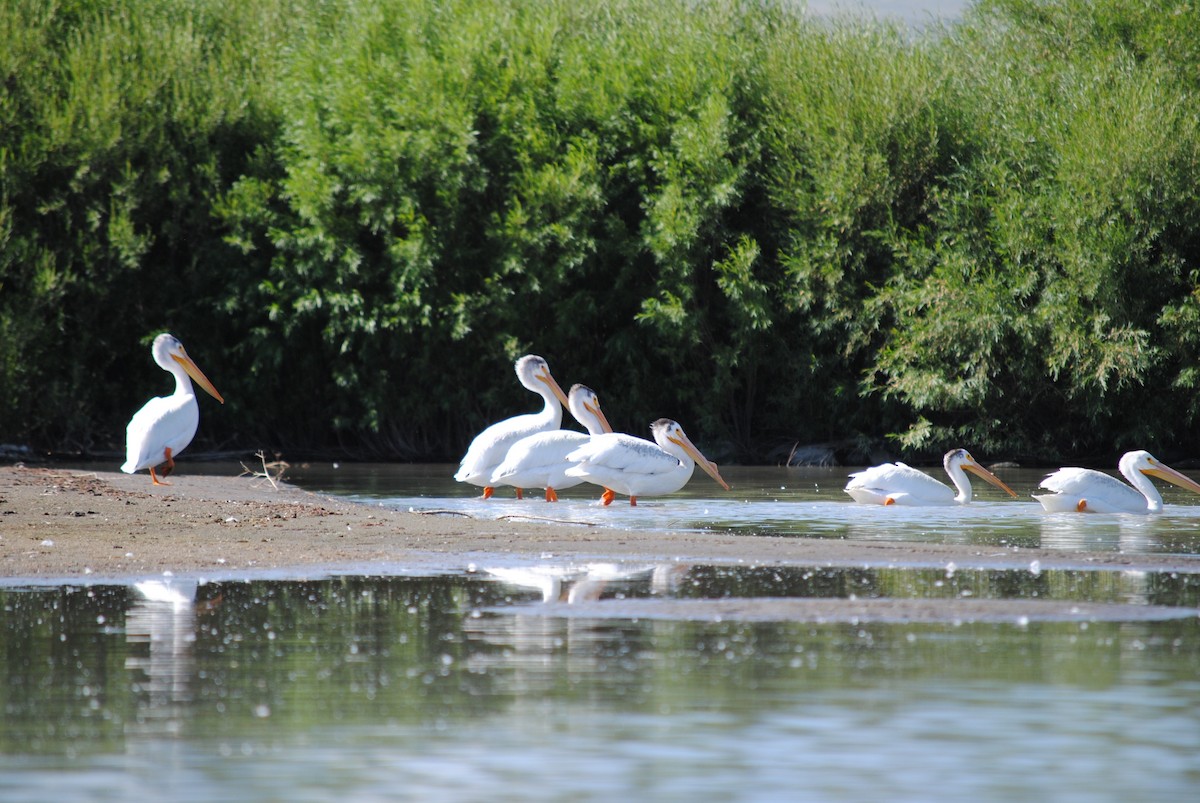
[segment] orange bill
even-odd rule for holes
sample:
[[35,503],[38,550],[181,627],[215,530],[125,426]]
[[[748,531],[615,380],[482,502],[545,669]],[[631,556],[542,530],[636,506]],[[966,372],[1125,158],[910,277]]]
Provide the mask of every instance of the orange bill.
[[668,439],[679,446],[694,460],[697,465],[726,490],[730,490],[730,487],[720,474],[716,464],[704,457],[686,435],[680,431],[680,437],[669,436]]
[[172,352],[170,356],[181,365],[190,377],[208,393],[223,404],[224,402],[223,398],[213,385],[181,346],[179,353]]

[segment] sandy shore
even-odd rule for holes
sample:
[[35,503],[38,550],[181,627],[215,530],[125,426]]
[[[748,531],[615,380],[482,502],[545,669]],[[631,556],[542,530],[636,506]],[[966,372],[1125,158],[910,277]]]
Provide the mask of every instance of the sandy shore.
[[315,494],[283,483],[277,489],[261,478],[177,475],[169,487],[155,487],[143,476],[18,466],[0,467],[0,579],[9,584],[27,580],[125,578],[161,575],[164,571],[212,577],[250,575],[301,577],[334,570],[395,571],[459,571],[473,564],[519,565],[534,562],[668,562],[869,567],[899,567],[1024,568],[1037,560],[1042,568],[1138,569],[1148,571],[1200,572],[1200,558],[886,542],[872,542],[679,532],[646,532],[583,526],[564,522],[500,519],[394,511]]

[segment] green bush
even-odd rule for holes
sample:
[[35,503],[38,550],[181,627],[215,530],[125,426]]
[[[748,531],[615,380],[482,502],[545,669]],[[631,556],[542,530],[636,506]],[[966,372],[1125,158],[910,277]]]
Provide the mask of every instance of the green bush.
[[180,3],[170,1],[16,0],[0,5],[0,81],[0,340],[0,438],[65,448],[107,448],[123,440],[124,422],[155,388],[169,387],[148,357],[152,335],[169,327],[192,345],[198,358],[218,380],[228,376],[220,347],[240,336],[223,325],[216,305],[238,268],[224,242],[211,205],[243,170],[247,153],[271,138],[278,121],[259,83],[271,69],[271,52],[287,27],[287,6],[277,0]]
[[[903,440],[909,446],[960,441],[1050,458],[1058,454],[1159,447],[1177,442],[1179,431],[1162,423],[1193,412],[1185,396],[1163,392],[1173,382],[1186,387],[1187,358],[1170,341],[1190,339],[1178,306],[1194,296],[1200,208],[1194,203],[1198,161],[1195,46],[1186,70],[1173,46],[1197,21],[1194,9],[1180,15],[1164,8],[1150,15],[1148,5],[1065,2],[1053,5],[1007,2],[987,4],[943,45],[948,107],[961,115],[969,143],[930,194],[929,223],[922,231],[905,232],[892,278],[875,301],[896,317],[896,329],[876,355],[877,390],[920,415]],[[1160,25],[1175,14],[1175,36]]]
[[813,20],[792,3],[758,0],[455,1],[234,0],[15,0],[0,7],[0,156],[0,439],[56,448],[116,449],[131,411],[168,386],[145,352],[158,330],[178,333],[230,402],[200,427],[206,445],[452,459],[481,426],[533,404],[511,375],[511,360],[528,351],[544,354],[561,382],[596,387],[616,428],[644,434],[649,419],[672,415],[723,459],[765,460],[796,442],[890,439],[912,458],[958,445],[1035,460],[1167,445],[1197,433],[1200,294],[1197,278],[1199,13],[1192,3],[984,0],[955,25],[919,34],[899,26],[853,19]]

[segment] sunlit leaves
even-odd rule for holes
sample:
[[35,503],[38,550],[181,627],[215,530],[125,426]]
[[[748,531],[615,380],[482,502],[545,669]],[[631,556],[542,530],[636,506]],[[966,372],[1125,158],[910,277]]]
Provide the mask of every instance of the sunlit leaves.
[[[689,431],[753,460],[796,440],[864,442],[890,435],[902,449],[938,452],[956,444],[1040,456],[1067,450],[1109,450],[1162,435],[1154,420],[1197,418],[1200,227],[1200,69],[1195,3],[981,0],[955,26],[919,34],[896,25],[844,19],[814,21],[791,3],[722,1],[221,0],[181,5],[160,0],[1,4],[0,189],[0,437],[113,441],[154,370],[132,348],[162,327],[216,349],[210,368],[229,400],[217,425],[306,443],[377,449],[381,456],[451,457],[477,428],[530,402],[511,376],[511,358],[537,350],[565,377],[595,385],[619,428],[639,431],[661,414],[684,418]],[[70,343],[79,361],[60,367],[52,357]]]

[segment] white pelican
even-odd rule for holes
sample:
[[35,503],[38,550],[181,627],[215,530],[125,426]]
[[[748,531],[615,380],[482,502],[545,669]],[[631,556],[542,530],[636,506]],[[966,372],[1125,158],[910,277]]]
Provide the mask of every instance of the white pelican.
[[[490,480],[493,472],[504,459],[511,446],[523,438],[536,433],[559,429],[562,418],[562,405],[568,403],[567,397],[552,376],[545,360],[540,356],[526,355],[515,362],[516,375],[523,386],[543,397],[545,404],[542,412],[515,416],[493,424],[477,435],[470,445],[454,477],[458,481],[484,487],[484,498],[490,498],[495,490]],[[517,495],[521,498],[521,490],[518,486]]]
[[490,486],[509,485],[519,488],[544,488],[546,502],[558,502],[557,490],[576,486],[584,481],[581,477],[568,477],[565,472],[571,465],[565,457],[592,437],[613,431],[602,411],[596,393],[585,385],[575,384],[568,393],[568,408],[577,421],[587,429],[588,434],[567,430],[555,430],[533,434],[519,440],[510,448],[504,459],[492,473],[489,482]]
[[963,470],[970,471],[1014,497],[1018,496],[1010,487],[981,465],[964,449],[949,450],[944,456],[943,465],[958,492],[930,476],[901,462],[881,464],[852,474],[845,490],[856,502],[883,505],[931,506],[969,503],[972,498],[972,487]]
[[1034,496],[1048,512],[1141,513],[1161,513],[1163,502],[1161,496],[1147,476],[1153,476],[1200,494],[1200,484],[1159,461],[1148,452],[1140,450],[1126,453],[1118,462],[1120,473],[1131,483],[1132,487],[1107,474],[1094,470],[1074,467],[1062,468],[1048,475],[1039,486],[1054,493]]
[[670,494],[683,487],[689,481],[696,463],[726,490],[730,488],[720,475],[717,466],[703,456],[675,421],[663,418],[650,424],[655,443],[626,434],[612,433],[591,437],[586,444],[567,455],[567,460],[575,464],[565,473],[604,487],[603,505],[611,504],[616,492],[629,495],[631,505],[636,506],[638,496]]
[[151,398],[133,417],[127,427],[127,458],[120,470],[131,474],[147,467],[154,485],[165,485],[156,475],[155,468],[164,463],[163,477],[168,476],[175,466],[174,458],[191,442],[198,425],[199,409],[191,382],[192,378],[207,392],[223,404],[223,398],[189,356],[180,341],[170,334],[162,333],[155,338],[152,348],[153,357],[156,363],[175,377],[177,387],[171,396]]

